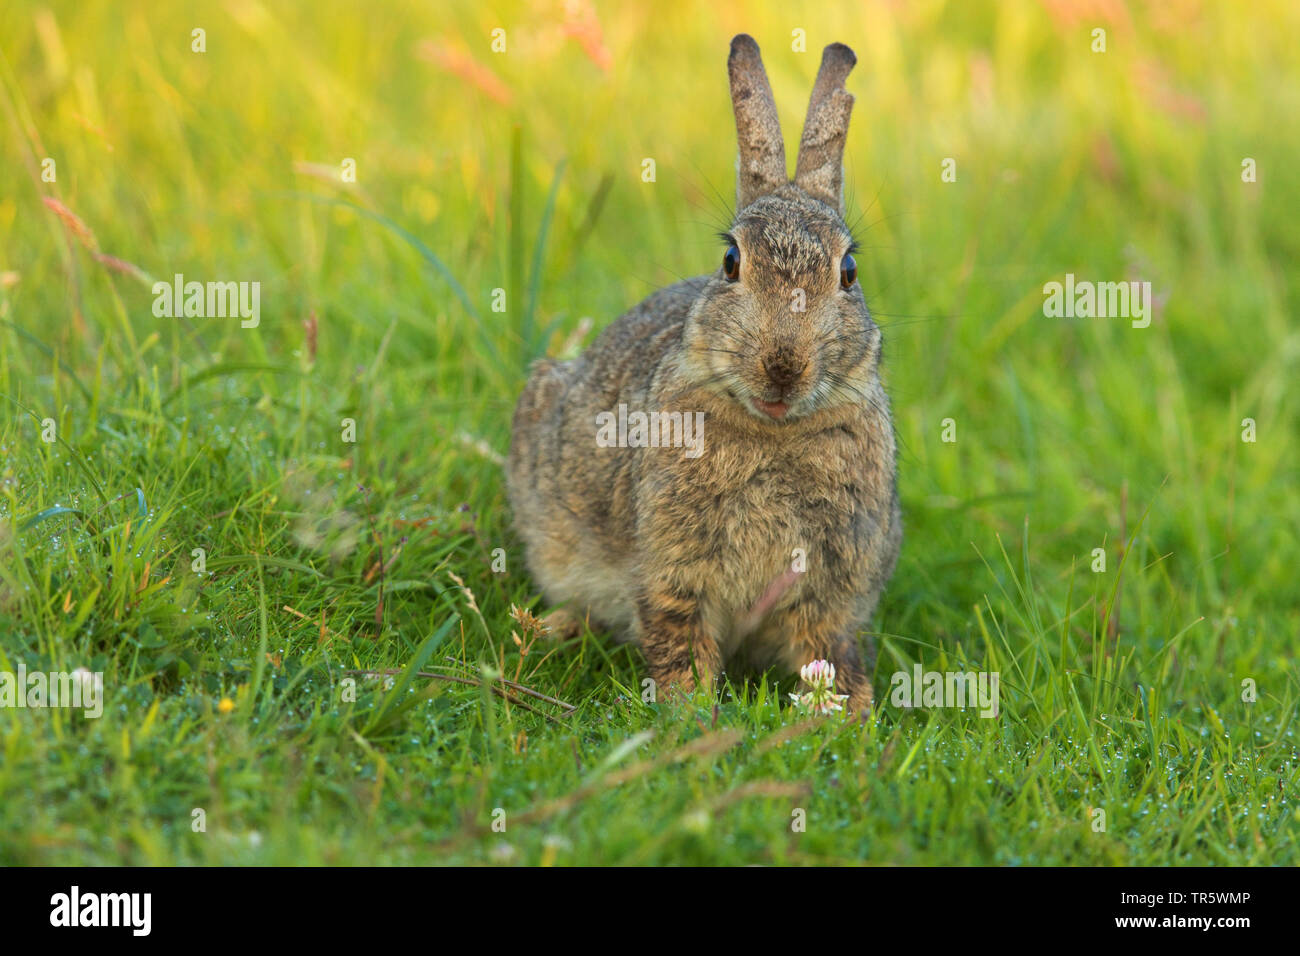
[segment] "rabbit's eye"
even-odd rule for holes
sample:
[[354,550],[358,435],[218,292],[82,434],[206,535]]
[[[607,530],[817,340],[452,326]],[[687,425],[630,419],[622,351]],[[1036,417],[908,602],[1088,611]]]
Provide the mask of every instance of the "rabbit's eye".
[[841,263],[841,284],[844,289],[848,289],[852,287],[856,280],[857,274],[857,265],[854,257],[850,254],[845,254]]
[[732,245],[727,249],[723,259],[723,269],[725,278],[729,282],[733,282],[737,281],[739,277],[740,261],[740,251],[736,245]]

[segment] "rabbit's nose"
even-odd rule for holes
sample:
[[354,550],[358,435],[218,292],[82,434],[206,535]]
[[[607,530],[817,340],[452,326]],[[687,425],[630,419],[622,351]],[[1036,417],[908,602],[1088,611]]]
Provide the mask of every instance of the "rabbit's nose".
[[783,350],[779,350],[765,357],[762,362],[764,370],[769,381],[773,386],[781,390],[785,390],[797,383],[806,367],[806,361],[801,362],[788,352]]

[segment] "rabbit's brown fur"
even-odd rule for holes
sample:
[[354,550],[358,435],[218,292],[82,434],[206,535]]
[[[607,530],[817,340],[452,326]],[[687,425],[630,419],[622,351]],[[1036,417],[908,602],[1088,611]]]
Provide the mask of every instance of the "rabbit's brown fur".
[[[530,569],[549,600],[637,642],[659,687],[688,689],[716,678],[729,661],[793,672],[816,657],[836,665],[838,689],[858,712],[871,707],[871,683],[856,642],[894,568],[901,541],[901,520],[895,482],[895,442],[888,400],[878,376],[882,342],[858,284],[842,288],[839,264],[853,240],[843,221],[841,159],[852,97],[842,88],[854,55],[843,45],[828,46],[811,100],[794,181],[786,179],[783,141],[758,47],[745,35],[733,39],[729,70],[740,150],[737,213],[730,232],[740,253],[739,279],[728,282],[723,270],[663,288],[608,327],[582,356],[569,362],[537,362],[515,410],[507,486]],[[598,414],[615,412],[621,404],[631,411],[704,413],[703,447],[600,447],[596,441]],[[806,569],[794,576],[789,571],[798,554],[806,555]]]

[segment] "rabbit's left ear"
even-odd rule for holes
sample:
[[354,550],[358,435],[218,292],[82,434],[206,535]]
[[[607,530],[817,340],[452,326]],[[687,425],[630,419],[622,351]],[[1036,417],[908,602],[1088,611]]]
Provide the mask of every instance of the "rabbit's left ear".
[[843,214],[842,183],[842,161],[849,120],[854,98],[844,87],[846,78],[856,63],[856,55],[844,44],[836,43],[825,47],[819,72],[812,92],[799,150],[794,182],[808,194],[827,203]]

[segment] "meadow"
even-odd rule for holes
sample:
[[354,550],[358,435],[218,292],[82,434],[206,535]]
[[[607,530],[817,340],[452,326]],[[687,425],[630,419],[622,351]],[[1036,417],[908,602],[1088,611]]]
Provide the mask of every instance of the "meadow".
[[[1300,824],[1297,380],[1300,362],[1300,57],[1295,3],[1067,1],[997,3],[476,3],[68,2],[14,0],[0,14],[0,670],[103,672],[103,716],[55,708],[0,707],[0,864],[701,864],[1296,865]],[[716,269],[734,195],[735,136],[724,67],[729,39],[744,31],[760,43],[792,155],[822,46],[842,40],[858,52],[845,178],[863,288],[884,334],[906,532],[898,568],[872,623],[877,710],[864,722],[799,713],[774,675],[679,701],[643,702],[640,652],[596,632],[559,647],[536,629],[545,605],[526,571],[503,488],[511,412],[532,358],[574,354],[611,320],[661,286]],[[1066,279],[1151,282],[1151,322],[1045,315],[1043,286]],[[891,674],[924,670],[999,673],[1000,713],[890,703]],[[258,282],[257,320],[159,308],[154,283]]]

